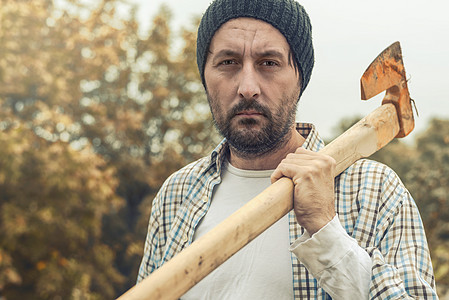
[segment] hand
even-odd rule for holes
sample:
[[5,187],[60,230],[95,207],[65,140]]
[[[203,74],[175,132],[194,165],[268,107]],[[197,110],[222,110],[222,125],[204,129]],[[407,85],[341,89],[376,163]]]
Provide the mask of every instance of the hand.
[[283,177],[288,177],[294,182],[294,210],[296,217],[298,223],[307,230],[310,235],[312,235],[332,220],[335,215],[334,190],[334,174],[336,163],[332,157],[301,148],[298,148],[294,153],[290,153],[281,162],[271,176],[272,183]]

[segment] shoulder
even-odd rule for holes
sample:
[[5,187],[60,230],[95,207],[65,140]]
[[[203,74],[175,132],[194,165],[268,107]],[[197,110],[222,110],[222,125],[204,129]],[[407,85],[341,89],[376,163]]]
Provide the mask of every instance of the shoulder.
[[367,159],[363,159],[356,162],[336,178],[335,185],[335,191],[337,210],[348,231],[354,230],[356,235],[358,230],[361,232],[368,230],[380,229],[388,226],[405,207],[409,208],[415,206],[414,201],[398,176],[391,168],[384,164]]
[[176,198],[182,198],[185,193],[194,185],[207,173],[210,166],[210,157],[204,157],[189,164],[177,171],[172,174],[166,179],[158,193],[157,199],[173,198],[172,195],[176,195]]
[[406,191],[406,190],[401,180],[395,172],[391,168],[384,164],[379,162],[367,159],[362,159],[357,161],[337,177],[337,181],[345,187],[351,187],[359,189],[369,189],[373,191],[377,191],[382,193],[386,193],[392,189],[399,189],[401,193]]
[[178,183],[184,184],[188,183],[200,176],[206,171],[210,164],[210,157],[203,157],[185,166],[179,170],[170,175],[164,183],[163,187],[175,185],[180,184]]
[[169,176],[163,184],[160,191],[164,191],[169,190],[173,192],[182,192],[192,186],[198,184],[198,181],[204,182],[204,180],[209,180],[209,178],[215,176],[220,172],[221,164],[226,154],[227,149],[227,145],[224,139],[210,154],[199,159],[187,165]]

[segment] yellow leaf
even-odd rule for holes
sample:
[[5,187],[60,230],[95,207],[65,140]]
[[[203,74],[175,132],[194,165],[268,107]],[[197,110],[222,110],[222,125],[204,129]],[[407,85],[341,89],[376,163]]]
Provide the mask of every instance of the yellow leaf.
[[36,266],[37,270],[41,271],[42,270],[46,268],[46,263],[42,261],[39,261]]

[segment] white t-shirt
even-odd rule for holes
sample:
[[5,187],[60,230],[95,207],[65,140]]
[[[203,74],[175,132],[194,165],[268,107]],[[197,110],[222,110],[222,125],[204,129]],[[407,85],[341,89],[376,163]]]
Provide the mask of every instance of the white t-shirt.
[[[288,214],[225,262],[201,281],[182,297],[182,300],[197,299],[293,299],[293,292],[292,267],[289,237]],[[195,231],[194,240],[199,238],[260,193],[271,184],[270,179],[273,170],[263,171],[254,171],[237,169],[225,161],[222,172],[222,183],[215,188],[210,208]]]
[[[184,295],[180,298],[184,300],[231,299],[293,299],[292,259],[299,259],[316,278],[320,284],[333,299],[368,299],[372,263],[368,253],[358,246],[357,242],[346,233],[339,221],[337,216],[319,231],[311,237],[307,232],[290,246],[289,235],[288,215],[286,215],[207,276]],[[222,171],[222,182],[215,188],[209,210],[196,229],[194,236],[194,241],[208,232],[226,218],[264,190],[271,184],[270,177],[274,170],[260,171],[242,170],[234,167],[225,159]],[[291,253],[297,256],[292,258]]]

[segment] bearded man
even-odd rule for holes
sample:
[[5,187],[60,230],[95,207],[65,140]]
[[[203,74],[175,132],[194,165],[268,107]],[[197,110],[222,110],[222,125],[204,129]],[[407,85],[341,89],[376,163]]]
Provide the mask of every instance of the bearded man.
[[309,81],[314,62],[310,20],[303,7],[294,0],[216,0],[207,9],[199,26],[197,44],[197,63],[215,124],[224,139],[210,155],[190,164],[169,177],[153,201],[144,254],[138,277],[139,282],[281,177],[291,178],[294,184],[294,210],[241,250],[185,294],[181,299],[280,299],[321,298],[348,299],[425,297],[436,298],[434,277],[422,222],[413,199],[392,170],[381,164],[367,160],[358,161],[334,179],[335,160],[316,152],[325,145],[312,124],[295,124],[296,106]]

